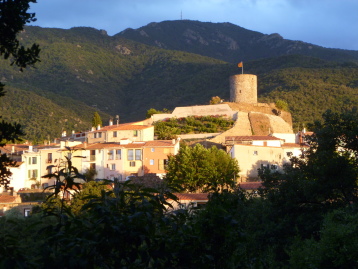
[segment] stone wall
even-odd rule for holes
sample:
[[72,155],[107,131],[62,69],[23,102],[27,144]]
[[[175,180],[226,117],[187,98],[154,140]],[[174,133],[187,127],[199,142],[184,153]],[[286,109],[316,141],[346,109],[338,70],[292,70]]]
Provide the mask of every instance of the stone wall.
[[231,102],[240,103],[248,103],[253,104],[257,103],[257,77],[256,75],[246,74],[238,74],[240,75],[235,75],[230,77],[229,82],[230,80],[230,100]]

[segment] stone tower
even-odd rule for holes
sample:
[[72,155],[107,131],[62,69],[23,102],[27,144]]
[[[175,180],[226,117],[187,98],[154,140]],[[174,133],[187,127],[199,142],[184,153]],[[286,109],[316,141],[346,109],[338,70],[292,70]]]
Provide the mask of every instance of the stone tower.
[[230,77],[230,102],[241,103],[257,103],[257,77],[256,75],[248,74],[237,74],[239,75],[234,75]]

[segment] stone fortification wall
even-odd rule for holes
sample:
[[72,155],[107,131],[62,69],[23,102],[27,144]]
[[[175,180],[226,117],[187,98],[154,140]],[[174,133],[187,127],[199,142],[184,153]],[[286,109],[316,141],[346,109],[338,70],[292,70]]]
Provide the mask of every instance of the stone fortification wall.
[[219,104],[215,105],[208,105],[196,106],[180,107],[176,107],[172,113],[170,114],[155,114],[151,117],[153,122],[161,120],[168,118],[172,118],[174,117],[179,118],[191,116],[199,116],[222,115],[226,115],[227,118],[236,120],[236,118],[237,112],[232,110],[228,104]]
[[247,103],[252,104],[257,103],[257,77],[256,75],[246,74],[238,74],[240,75],[235,75],[230,77],[229,79],[230,83],[230,102],[241,103]]
[[[235,111],[254,112],[258,112],[270,115],[276,116],[274,112],[272,110],[277,109],[274,103],[269,103],[271,104],[265,103],[248,104],[240,103],[226,103]],[[280,118],[281,118],[291,126],[292,126],[292,118],[291,113],[285,111],[281,111],[281,113]]]
[[252,135],[252,131],[251,126],[247,112],[240,112],[242,111],[238,112],[238,116],[234,125],[232,128],[222,133],[210,140],[211,142],[218,143],[224,143],[225,141],[225,137],[228,136],[248,136]]

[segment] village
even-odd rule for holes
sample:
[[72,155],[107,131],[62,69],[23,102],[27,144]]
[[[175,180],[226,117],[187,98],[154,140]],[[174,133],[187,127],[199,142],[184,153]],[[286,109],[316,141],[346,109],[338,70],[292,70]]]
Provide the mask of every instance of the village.
[[[0,210],[2,215],[12,207],[19,207],[25,216],[30,214],[32,206],[36,205],[38,201],[22,203],[35,193],[41,193],[47,190],[49,186],[56,184],[55,179],[42,176],[51,174],[64,167],[66,160],[71,160],[72,164],[82,174],[90,174],[91,180],[103,179],[122,182],[132,178],[150,175],[160,179],[164,179],[169,155],[176,155],[179,151],[181,141],[189,140],[193,141],[198,140],[206,147],[215,146],[226,151],[233,158],[237,160],[240,169],[239,176],[234,179],[241,188],[252,191],[262,186],[258,175],[258,169],[266,168],[272,171],[282,171],[285,164],[289,163],[292,157],[299,157],[305,147],[305,136],[312,134],[304,131],[293,133],[291,114],[286,111],[278,111],[274,104],[257,103],[257,75],[240,74],[230,77],[230,102],[226,102],[212,105],[202,105],[187,107],[177,107],[172,113],[164,114],[154,114],[149,118],[141,121],[121,124],[110,119],[108,125],[95,127],[85,132],[67,134],[63,132],[61,137],[52,142],[41,145],[21,144],[8,144],[1,149],[1,153],[6,155],[15,161],[15,165],[7,167],[12,174],[8,188],[2,187],[2,193],[0,197]],[[235,122],[232,128],[221,133],[210,133],[178,135],[175,139],[167,140],[156,140],[153,123],[172,118],[179,118],[191,116],[215,116],[230,118]],[[190,193],[180,195],[178,204],[191,204],[204,203],[208,201],[207,194]]]

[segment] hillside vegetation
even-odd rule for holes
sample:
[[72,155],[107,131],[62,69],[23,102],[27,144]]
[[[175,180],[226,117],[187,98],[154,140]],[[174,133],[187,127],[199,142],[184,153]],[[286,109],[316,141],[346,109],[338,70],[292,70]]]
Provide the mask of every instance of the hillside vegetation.
[[[7,85],[8,94],[1,104],[3,118],[22,123],[27,134],[26,138],[40,140],[59,136],[62,130],[69,132],[90,129],[90,120],[94,111],[99,110],[105,125],[109,118],[118,114],[122,122],[140,120],[144,118],[149,108],[163,109],[164,107],[170,109],[181,106],[209,104],[211,97],[218,96],[225,100],[229,100],[229,76],[242,72],[233,64],[220,60],[182,51],[162,49],[125,39],[123,34],[109,37],[105,31],[81,27],[68,30],[34,27],[27,27],[20,37],[23,43],[39,43],[41,48],[41,60],[36,69],[30,69],[20,74],[15,68],[9,66],[7,61],[0,61],[0,80]],[[344,58],[347,62],[335,63],[323,59],[333,51],[328,51],[322,59],[299,55],[292,55],[276,57],[270,52],[270,47],[262,46],[262,50],[267,49],[266,55],[272,58],[258,59],[262,56],[258,54],[256,60],[244,62],[245,73],[258,74],[259,102],[274,102],[279,99],[287,102],[292,113],[295,126],[318,119],[324,110],[331,109],[338,111],[358,104],[357,87],[358,68],[353,54]],[[243,35],[241,48],[248,48],[246,37],[248,30],[242,29]],[[173,33],[176,28],[182,22],[173,23]],[[212,24],[205,24],[209,32]]]
[[165,21],[157,23],[151,23],[137,29],[126,29],[117,35],[149,45],[166,49],[184,51],[218,59],[233,63],[258,59],[288,55],[301,55],[319,58],[334,61],[358,61],[358,51],[345,50],[339,49],[331,49],[300,41],[288,40],[276,33],[267,35],[238,26],[231,23],[215,23],[185,20],[178,21]]

